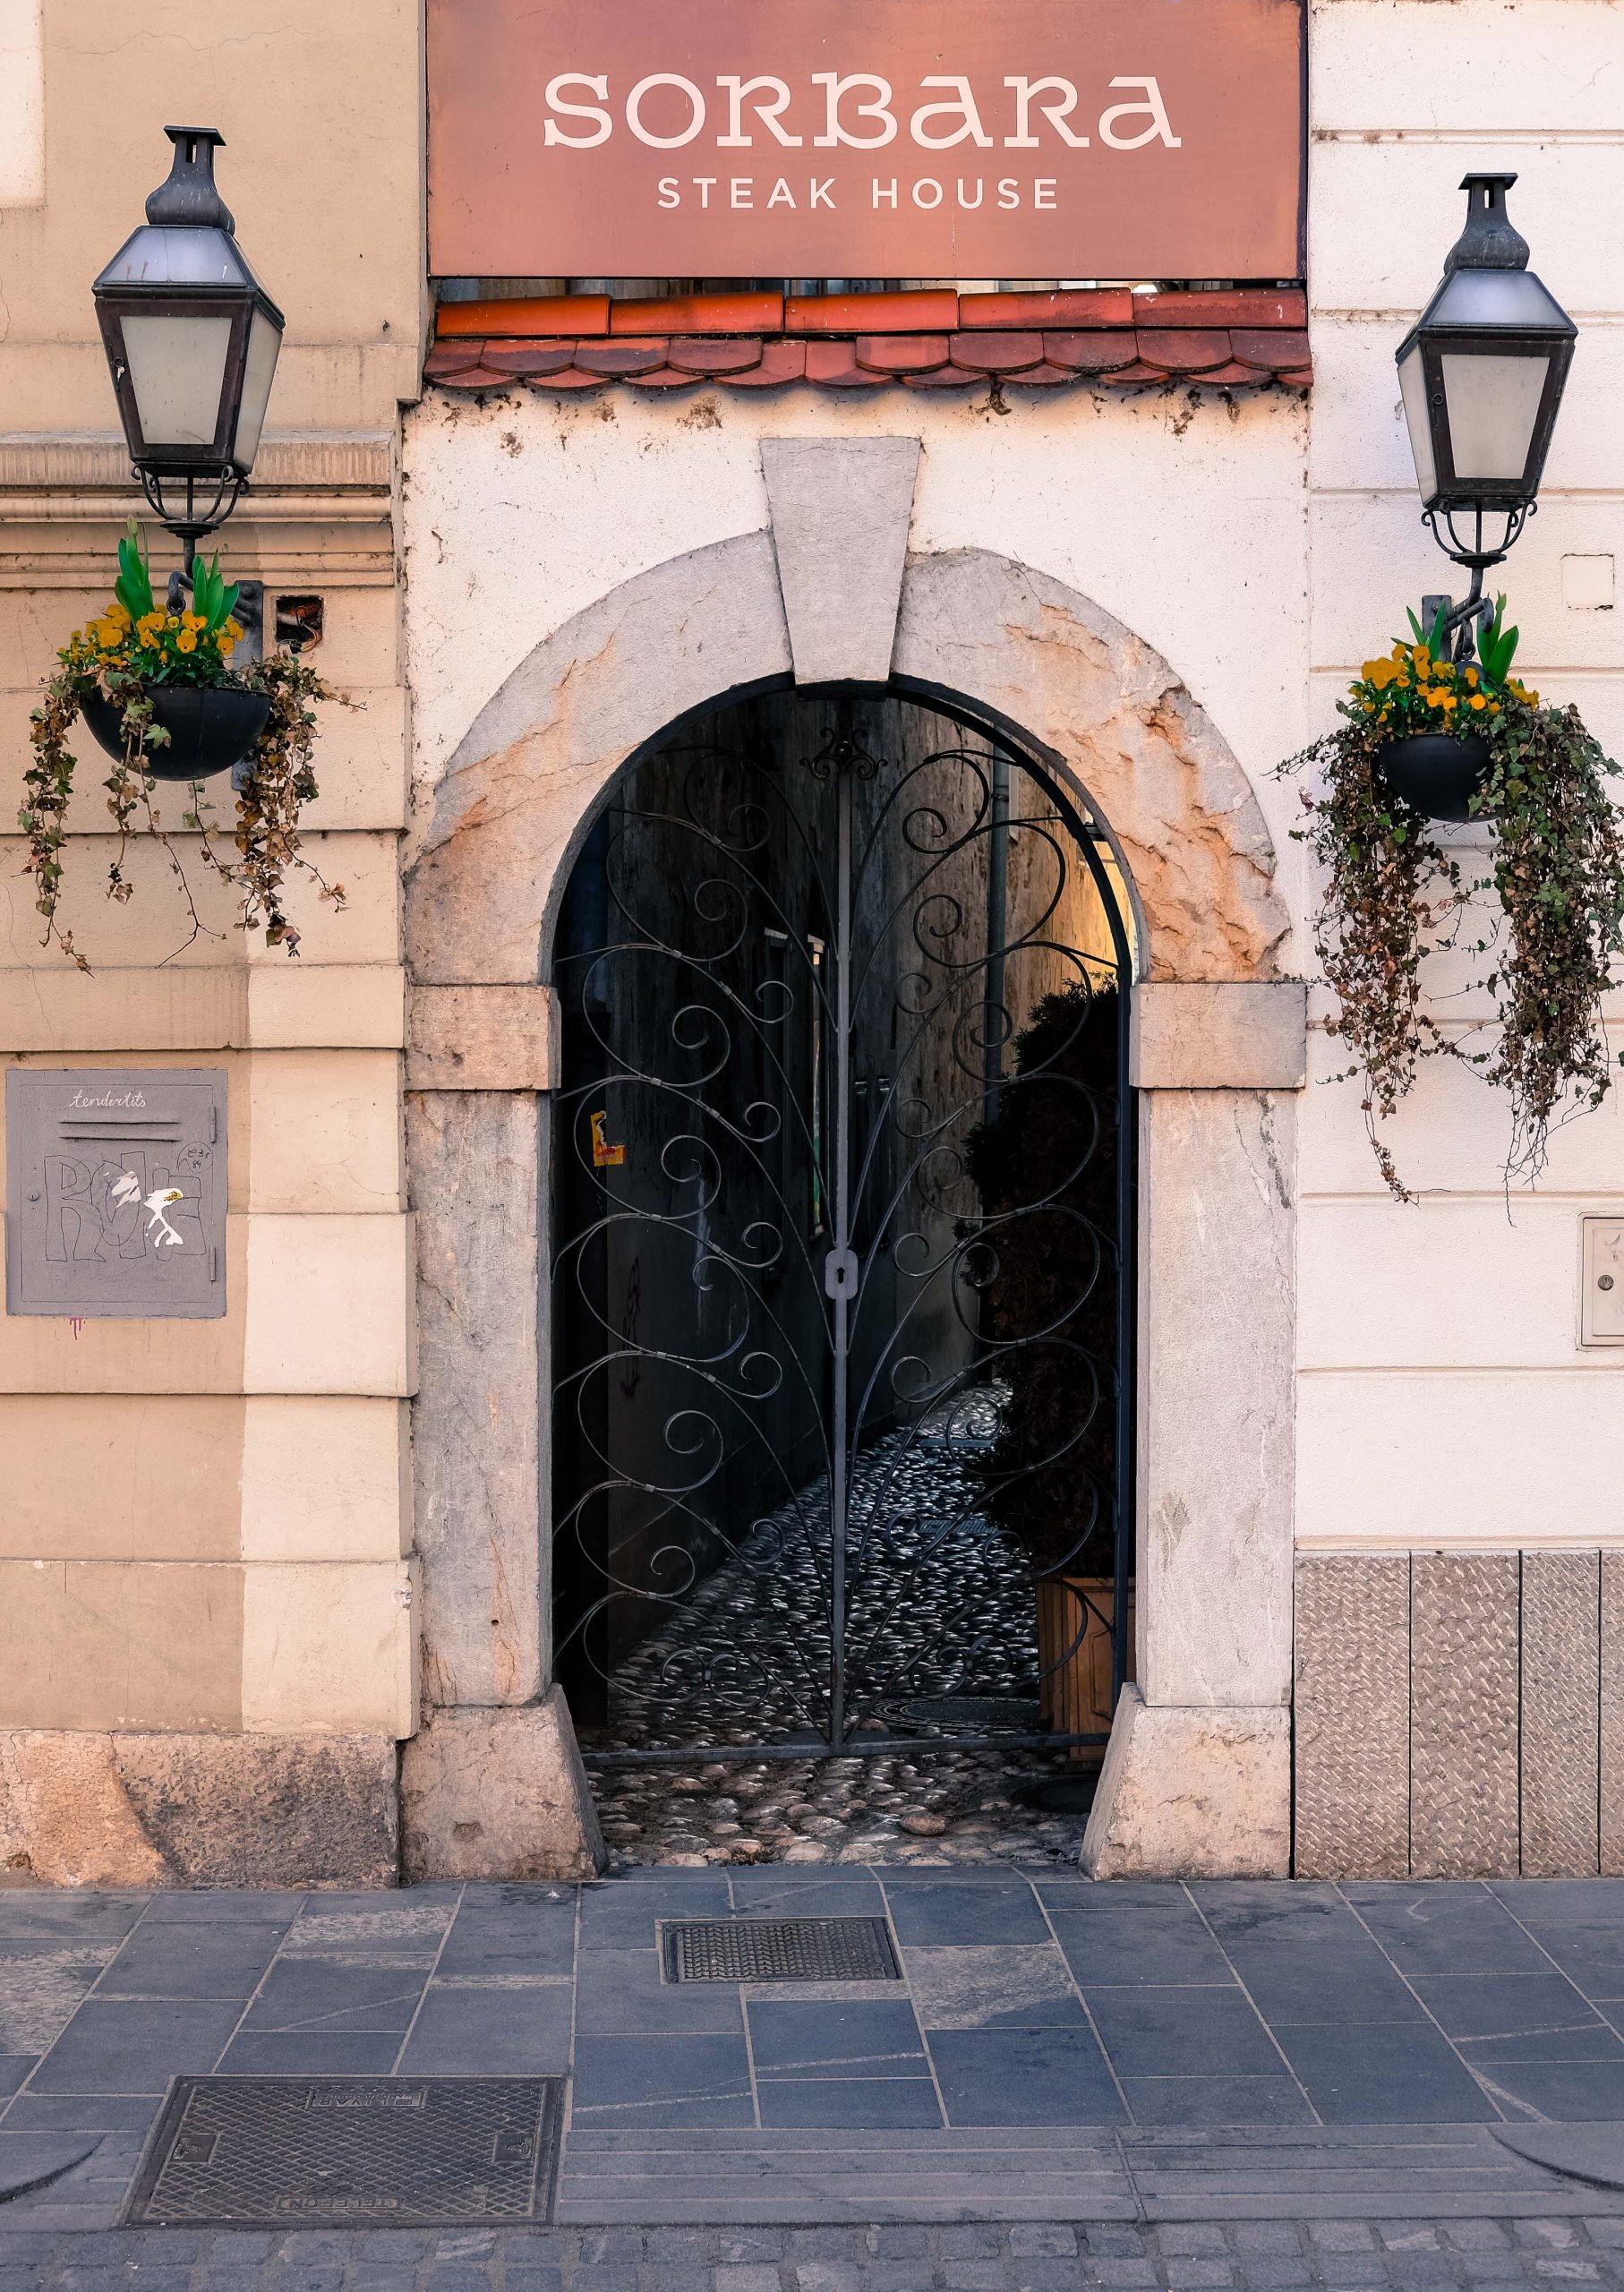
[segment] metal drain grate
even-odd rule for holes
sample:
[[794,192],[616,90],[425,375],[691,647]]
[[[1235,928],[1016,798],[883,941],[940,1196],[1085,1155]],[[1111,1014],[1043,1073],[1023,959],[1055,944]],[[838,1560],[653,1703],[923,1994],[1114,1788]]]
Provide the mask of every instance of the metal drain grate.
[[386,2224],[423,2226],[477,2221],[542,2221],[551,2218],[563,2080],[556,2078],[335,2077],[181,2077],[172,2088],[121,2216],[122,2225],[212,2226],[264,2224],[334,2227]]
[[667,1982],[701,1981],[899,1980],[902,1977],[885,1920],[876,1917],[771,1919],[760,1917],[660,1922],[662,1974]]

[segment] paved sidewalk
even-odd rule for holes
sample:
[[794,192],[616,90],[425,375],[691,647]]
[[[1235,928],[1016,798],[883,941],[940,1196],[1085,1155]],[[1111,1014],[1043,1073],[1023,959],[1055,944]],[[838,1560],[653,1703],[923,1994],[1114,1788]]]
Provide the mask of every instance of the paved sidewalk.
[[[1,2291],[5,2234],[109,2228],[171,2078],[184,2074],[566,2076],[568,2082],[557,2218],[565,2224],[1033,2220],[1137,2222],[1273,2216],[1603,2216],[1624,2206],[1624,1886],[1601,1880],[1440,1886],[1093,1885],[1072,1874],[843,1869],[645,1872],[585,1887],[424,1887],[377,1894],[106,1894],[0,1891],[0,2063],[13,2093],[0,2120]],[[869,1916],[887,1920],[906,1979],[897,1983],[664,1983],[655,1944],[662,1918]],[[595,2292],[639,2292],[630,2280],[603,2279]]]
[[1186,2223],[1152,2228],[1045,2224],[625,2231],[381,2231],[273,2235],[132,2232],[76,2236],[0,2236],[0,2292],[1560,2292],[1562,2286],[1624,2287],[1624,2223],[1612,2218],[1505,2221],[1473,2218],[1456,2221]]

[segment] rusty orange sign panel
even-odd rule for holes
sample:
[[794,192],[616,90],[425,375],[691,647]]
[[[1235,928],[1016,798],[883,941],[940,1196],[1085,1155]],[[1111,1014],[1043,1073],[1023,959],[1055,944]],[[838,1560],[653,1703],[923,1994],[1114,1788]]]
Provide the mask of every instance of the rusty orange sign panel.
[[431,269],[440,277],[1295,278],[1302,274],[1304,30],[1302,0],[704,0],[682,8],[642,0],[428,0]]

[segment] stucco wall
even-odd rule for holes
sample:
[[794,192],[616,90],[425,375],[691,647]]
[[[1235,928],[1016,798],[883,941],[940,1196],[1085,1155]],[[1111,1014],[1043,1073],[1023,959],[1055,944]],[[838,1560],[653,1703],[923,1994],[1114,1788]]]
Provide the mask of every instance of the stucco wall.
[[[1522,176],[1511,201],[1539,270],[1583,330],[1540,509],[1504,575],[1525,638],[1519,666],[1543,690],[1576,699],[1614,752],[1624,750],[1624,620],[1568,602],[1599,570],[1565,561],[1624,554],[1618,405],[1624,382],[1624,262],[1585,222],[1615,210],[1624,185],[1618,9],[1589,0],[1437,6],[1424,0],[1327,0],[1312,17],[1311,227],[1313,395],[1030,390],[1005,383],[1000,405],[877,389],[831,401],[807,391],[496,395],[482,404],[432,396],[408,418],[406,440],[408,660],[417,698],[414,774],[420,807],[478,710],[539,639],[620,581],[686,550],[766,524],[759,444],[764,436],[900,434],[923,442],[910,547],[992,549],[1067,582],[1117,616],[1169,660],[1248,771],[1277,845],[1278,883],[1298,924],[1280,969],[1312,975],[1295,794],[1270,766],[1328,722],[1348,671],[1401,629],[1405,604],[1458,577],[1421,527],[1394,379],[1392,348],[1433,284],[1465,206],[1456,185],[1468,167],[1514,166]],[[1323,1081],[1301,1100],[1298,1539],[1318,1546],[1624,1541],[1601,1475],[1624,1412],[1624,1359],[1577,1347],[1578,1215],[1624,1202],[1624,1101],[1560,1134],[1538,1198],[1505,1198],[1498,1176],[1507,1127],[1501,1102],[1458,1070],[1429,1073],[1392,1141],[1424,1202],[1406,1210],[1389,1201],[1365,1144],[1355,1086]],[[1343,1065],[1334,1040],[1313,1031],[1310,1073],[1320,1082]]]
[[[421,347],[419,37],[414,0],[360,0],[338,12],[290,0],[250,21],[207,20],[167,0],[134,13],[90,0],[13,0],[0,13],[0,1065],[204,1066],[227,1074],[230,1142],[226,1317],[200,1322],[0,1318],[0,1437],[8,1476],[0,1527],[0,1861],[47,1880],[386,1877],[394,1864],[396,1740],[416,1725],[416,1623],[406,1401],[415,1378],[413,1230],[407,1215],[400,1110],[405,1001],[397,858],[407,785],[394,537],[398,398],[415,390]],[[42,947],[14,823],[29,751],[27,715],[60,643],[107,599],[118,532],[137,505],[93,313],[90,282],[133,227],[170,159],[166,121],[220,126],[219,180],[245,250],[289,322],[252,493],[224,536],[229,573],[324,600],[325,638],[312,662],[358,704],[323,724],[312,853],[351,897],[342,916],[298,888],[299,962],[245,940],[204,868],[192,868],[209,930],[192,942],[160,851],[137,851],[129,907],[107,902],[100,752],[81,738],[67,898],[91,976]],[[149,520],[158,578],[175,547]]]

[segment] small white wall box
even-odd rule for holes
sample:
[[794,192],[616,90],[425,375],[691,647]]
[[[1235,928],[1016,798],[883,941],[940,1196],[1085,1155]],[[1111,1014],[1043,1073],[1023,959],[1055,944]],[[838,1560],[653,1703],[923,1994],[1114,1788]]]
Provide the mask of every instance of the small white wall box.
[[6,1308],[10,1313],[84,1319],[215,1318],[226,1313],[227,1077],[223,1070],[10,1068],[5,1094],[7,1183]]
[[1615,563],[1611,554],[1565,555],[1561,561],[1561,586],[1564,604],[1569,609],[1586,611],[1612,611],[1615,600]]
[[1587,1217],[1581,1218],[1580,1345],[1585,1346],[1624,1345],[1624,1214]]

